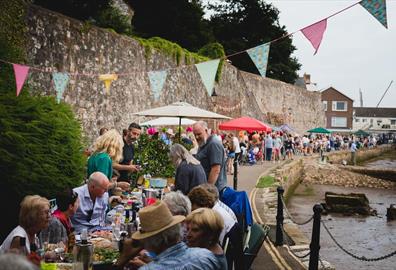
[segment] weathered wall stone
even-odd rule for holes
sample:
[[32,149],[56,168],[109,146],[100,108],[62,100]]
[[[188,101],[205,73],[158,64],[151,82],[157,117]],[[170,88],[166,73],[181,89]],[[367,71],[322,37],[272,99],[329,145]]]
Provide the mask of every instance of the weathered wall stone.
[[[194,65],[178,67],[175,60],[163,54],[155,52],[149,57],[145,57],[145,50],[136,40],[110,32],[35,6],[30,6],[27,17],[28,39],[26,46],[28,57],[28,65],[49,71],[43,72],[32,69],[28,81],[35,95],[56,95],[51,78],[51,71],[62,71],[80,74],[72,76],[69,84],[64,93],[64,101],[72,105],[77,116],[81,121],[83,129],[89,141],[97,137],[98,129],[103,126],[113,127],[121,131],[128,126],[130,122],[142,120],[133,115],[134,112],[179,101],[184,101],[196,106],[233,117],[250,116],[277,124],[287,122],[301,133],[309,128],[324,125],[324,114],[319,93],[306,91],[295,86],[240,71],[226,62],[219,82],[215,87],[218,97],[209,97]],[[150,89],[147,71],[165,69],[170,69],[159,101],[155,101]],[[106,94],[103,83],[96,76],[104,73],[119,73],[119,79],[112,83],[110,96]],[[217,124],[217,120],[210,123]]]

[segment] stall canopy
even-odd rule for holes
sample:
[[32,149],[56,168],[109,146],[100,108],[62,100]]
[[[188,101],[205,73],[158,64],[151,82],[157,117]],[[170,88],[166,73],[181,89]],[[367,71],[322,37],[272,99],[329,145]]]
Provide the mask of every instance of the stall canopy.
[[[153,119],[139,124],[142,126],[174,126],[179,125],[179,118],[177,117],[161,117],[154,119]],[[181,121],[181,125],[192,125],[197,121],[187,118],[182,118]]]
[[368,137],[370,134],[365,131],[359,129],[359,130],[353,133],[355,135],[359,136]]
[[286,124],[284,124],[280,126],[280,129],[284,132],[289,133],[295,130],[292,129],[294,128],[292,128],[288,125]]
[[308,132],[311,133],[317,133],[328,134],[332,132],[324,128],[320,127],[316,128],[306,131]]
[[248,117],[240,117],[242,118],[237,118],[223,123],[219,125],[219,129],[222,130],[245,130],[249,132],[256,131],[263,131],[268,132],[272,130],[271,127],[256,119]]

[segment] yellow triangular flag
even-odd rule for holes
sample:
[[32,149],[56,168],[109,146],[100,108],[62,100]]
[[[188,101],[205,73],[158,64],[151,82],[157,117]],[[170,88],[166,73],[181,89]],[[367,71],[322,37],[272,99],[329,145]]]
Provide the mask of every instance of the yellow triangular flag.
[[105,85],[106,93],[109,94],[110,92],[110,88],[112,81],[119,79],[117,74],[103,74],[99,76],[99,80],[103,81]]

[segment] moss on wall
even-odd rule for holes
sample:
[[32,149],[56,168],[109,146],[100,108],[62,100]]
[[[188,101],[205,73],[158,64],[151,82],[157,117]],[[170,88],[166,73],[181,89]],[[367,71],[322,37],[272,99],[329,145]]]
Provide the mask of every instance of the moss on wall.
[[[24,63],[26,58],[26,54],[24,50],[26,29],[25,20],[27,8],[27,1],[19,0],[10,0],[6,1],[0,1],[0,59],[11,62],[18,63]],[[15,83],[13,70],[11,65],[0,62],[0,88],[2,92],[15,91]]]
[[184,64],[196,63],[206,61],[210,59],[200,55],[196,53],[189,52],[188,50],[184,49],[177,44],[161,38],[159,37],[153,37],[148,39],[144,39],[139,37],[134,36],[133,38],[139,41],[139,42],[145,49],[145,55],[148,59],[152,54],[153,50],[157,50],[171,57],[176,61],[177,65]]

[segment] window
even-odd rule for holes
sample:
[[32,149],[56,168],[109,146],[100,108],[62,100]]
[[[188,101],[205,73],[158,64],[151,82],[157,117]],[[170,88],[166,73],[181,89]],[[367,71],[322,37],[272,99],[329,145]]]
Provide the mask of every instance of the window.
[[363,123],[367,122],[367,119],[363,118],[362,121]]
[[327,111],[327,101],[323,101],[323,107],[324,111]]
[[355,121],[357,123],[361,122],[360,121],[360,119],[356,118]]
[[345,117],[333,117],[331,118],[332,122],[332,127],[347,127],[347,118]]
[[332,104],[332,110],[335,111],[347,111],[347,102],[345,101],[333,101]]
[[392,119],[390,120],[391,124],[392,125],[396,125],[396,119]]

